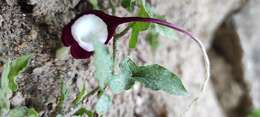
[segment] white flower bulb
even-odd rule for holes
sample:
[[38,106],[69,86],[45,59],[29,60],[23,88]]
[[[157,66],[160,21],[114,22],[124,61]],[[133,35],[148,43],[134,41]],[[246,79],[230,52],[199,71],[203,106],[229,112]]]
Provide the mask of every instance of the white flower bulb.
[[97,16],[92,14],[87,14],[89,15],[84,15],[77,19],[74,23],[71,28],[71,32],[73,37],[78,43],[80,47],[87,51],[93,51],[94,49],[92,41],[92,39],[96,39],[100,41],[101,43],[105,43],[107,39],[108,35],[108,32],[107,25],[102,19]]

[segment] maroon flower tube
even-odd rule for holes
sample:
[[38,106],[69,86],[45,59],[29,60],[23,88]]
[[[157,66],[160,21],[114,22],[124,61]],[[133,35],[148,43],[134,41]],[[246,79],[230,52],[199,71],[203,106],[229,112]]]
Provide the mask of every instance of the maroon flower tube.
[[118,17],[109,15],[104,13],[105,12],[94,10],[89,10],[84,13],[80,15],[75,18],[68,24],[64,27],[62,35],[62,40],[65,46],[70,47],[70,51],[72,56],[77,59],[82,59],[89,58],[93,53],[93,46],[90,39],[94,37],[96,38],[103,43],[107,44],[114,34],[116,29],[120,24],[132,22],[141,22],[156,23],[173,29],[183,33],[187,35],[196,41],[198,41],[197,39],[193,37],[190,33],[179,27],[175,25],[164,20],[152,18],[130,17]]

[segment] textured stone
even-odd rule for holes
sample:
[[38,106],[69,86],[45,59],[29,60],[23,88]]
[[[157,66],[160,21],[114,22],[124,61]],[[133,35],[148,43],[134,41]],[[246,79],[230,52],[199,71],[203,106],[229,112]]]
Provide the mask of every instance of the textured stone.
[[246,79],[249,83],[250,89],[250,94],[252,98],[254,106],[257,108],[260,108],[260,92],[259,94],[260,86],[260,79],[259,74],[260,76],[260,68],[259,70],[260,61],[259,63],[260,57],[260,49],[259,45],[260,41],[259,35],[260,31],[260,25],[259,21],[260,15],[260,1],[258,0],[249,0],[247,5],[243,8],[241,12],[237,14],[234,18],[237,28],[238,33],[241,38],[241,42],[243,49],[244,53],[244,57],[243,59],[245,67],[245,73]]
[[[33,53],[33,58],[30,67],[19,79],[19,86],[25,100],[26,106],[32,106],[43,113],[47,116],[51,111],[47,105],[56,105],[57,97],[59,93],[59,84],[63,79],[71,91],[69,99],[66,106],[70,103],[78,90],[76,85],[75,80],[83,80],[87,85],[88,91],[96,86],[93,76],[94,67],[93,69],[92,57],[88,60],[76,60],[71,57],[65,60],[59,60],[55,58],[55,52],[61,45],[60,36],[62,27],[79,12],[74,8],[77,4],[79,0],[28,0],[25,4],[29,6],[34,6],[27,9],[22,6],[16,5],[12,6],[8,6],[6,2],[2,0],[0,2],[0,14],[3,18],[0,29],[1,51],[0,56],[6,58],[14,58],[25,53]],[[175,37],[181,41],[173,41],[169,39],[160,39],[161,45],[154,58],[152,53],[143,39],[140,39],[137,49],[131,50],[127,49],[127,41],[128,35],[123,37],[119,43],[119,49],[118,60],[122,60],[122,58],[128,55],[140,64],[157,63],[162,65],[175,72],[182,77],[184,84],[190,93],[190,96],[184,97],[178,97],[169,95],[163,92],[157,92],[149,90],[137,84],[130,90],[114,96],[113,106],[107,115],[113,117],[130,117],[135,116],[154,117],[163,116],[174,117],[180,115],[187,107],[193,97],[199,94],[199,89],[204,79],[204,68],[201,54],[197,45],[186,37],[178,34]],[[152,3],[158,13],[166,15],[168,20],[186,28],[200,38],[209,48],[212,35],[217,26],[221,23],[225,16],[240,5],[240,0],[214,0],[151,0]],[[222,111],[218,104],[210,84],[206,93],[202,98],[186,115],[188,117],[224,117]],[[95,98],[91,99],[85,104],[89,107],[93,107]]]

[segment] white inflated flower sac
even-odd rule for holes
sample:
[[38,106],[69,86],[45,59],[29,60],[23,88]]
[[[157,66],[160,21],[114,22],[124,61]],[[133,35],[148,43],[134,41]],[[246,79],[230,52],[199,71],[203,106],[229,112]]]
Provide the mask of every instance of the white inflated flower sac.
[[92,39],[96,39],[100,41],[101,43],[105,43],[107,39],[108,35],[108,31],[106,23],[100,18],[98,16],[91,14],[87,14],[89,15],[84,15],[77,19],[74,23],[71,28],[71,31],[72,35],[74,38],[78,43],[80,47],[87,51],[93,51],[94,49],[92,42]]

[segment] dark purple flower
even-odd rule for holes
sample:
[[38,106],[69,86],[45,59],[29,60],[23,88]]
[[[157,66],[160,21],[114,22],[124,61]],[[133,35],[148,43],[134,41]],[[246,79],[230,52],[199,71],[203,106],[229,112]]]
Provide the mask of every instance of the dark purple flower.
[[131,22],[146,22],[155,23],[169,27],[185,34],[189,36],[196,41],[197,41],[190,33],[180,28],[175,25],[168,22],[164,20],[152,18],[130,17],[118,17],[109,15],[104,13],[105,12],[94,10],[89,10],[84,13],[80,15],[75,18],[68,24],[64,27],[62,34],[62,40],[65,46],[70,47],[70,51],[73,57],[77,59],[82,59],[89,58],[93,53],[94,49],[91,40],[91,39],[95,38],[106,45],[113,36],[117,27],[121,24]]

